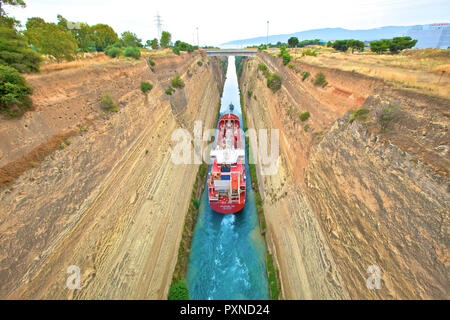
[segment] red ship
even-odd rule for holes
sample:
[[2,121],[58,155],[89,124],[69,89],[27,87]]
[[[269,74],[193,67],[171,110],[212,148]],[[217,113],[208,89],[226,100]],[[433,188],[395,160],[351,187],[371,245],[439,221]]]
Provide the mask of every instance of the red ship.
[[209,202],[212,209],[217,212],[227,214],[235,213],[241,210],[245,204],[246,185],[245,162],[245,151],[242,146],[241,128],[239,117],[231,113],[227,113],[219,119],[216,148],[211,151],[211,160],[213,164],[210,172],[208,176]]

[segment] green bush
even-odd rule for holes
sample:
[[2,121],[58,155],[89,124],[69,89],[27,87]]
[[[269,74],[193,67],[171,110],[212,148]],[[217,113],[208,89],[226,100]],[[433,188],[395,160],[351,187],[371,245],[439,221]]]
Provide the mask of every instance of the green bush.
[[121,55],[122,53],[122,49],[118,47],[112,46],[107,48],[106,47],[105,54],[113,58],[115,58]]
[[396,111],[398,110],[398,106],[391,106],[389,107],[383,108],[382,112],[381,112],[379,120],[381,125],[382,132],[385,132],[389,123],[394,119]]
[[276,74],[272,74],[271,76],[267,78],[267,86],[274,92],[278,91],[281,87],[281,80],[280,76]]
[[32,107],[32,101],[29,96],[33,91],[31,87],[27,85],[23,76],[15,69],[9,66],[0,65],[0,111],[5,114],[11,116],[17,116],[21,114]]
[[291,56],[288,52],[284,52],[282,56],[283,65],[287,65],[291,60]]
[[140,58],[141,54],[140,49],[136,47],[128,47],[125,49],[124,56],[129,57],[131,57],[137,60],[138,59]]
[[176,75],[173,79],[172,77],[171,85],[172,83],[172,87],[177,88],[183,88],[185,85],[184,81],[182,80],[180,75]]
[[184,280],[179,280],[179,281],[171,285],[170,290],[169,288],[168,300],[189,300],[189,291]]
[[305,112],[301,114],[300,115],[299,117],[301,121],[305,121],[310,117],[310,113],[309,112]]
[[311,56],[317,56],[317,52],[308,48],[308,49],[303,50],[302,53],[302,57],[306,55]]
[[253,93],[251,90],[249,90],[247,91],[248,99],[250,99],[252,97]]
[[174,91],[174,89],[170,87],[164,92],[168,95],[172,95],[172,94]]
[[149,91],[153,88],[153,85],[151,83],[147,82],[141,82],[141,89],[143,93],[145,93]]
[[152,59],[148,58],[148,63],[149,61],[150,66],[155,66],[155,63]]
[[178,47],[173,47],[172,50],[176,55],[180,55],[180,48]]
[[306,80],[310,75],[310,72],[303,72],[302,75],[302,81]]
[[193,202],[194,207],[197,209],[199,209],[200,203],[199,199],[194,199]]
[[328,83],[325,78],[325,75],[321,72],[319,72],[316,76],[314,83],[315,85],[325,87]]
[[200,65],[200,68],[203,64],[203,62],[202,61],[198,61],[197,63],[199,67]]
[[112,97],[109,93],[105,93],[102,97],[101,107],[106,110],[113,112],[117,112],[117,106],[114,102]]
[[361,108],[357,110],[356,110],[351,114],[349,120],[351,124],[354,120],[359,119],[365,120],[367,119],[367,115],[369,112],[370,111],[366,108]]

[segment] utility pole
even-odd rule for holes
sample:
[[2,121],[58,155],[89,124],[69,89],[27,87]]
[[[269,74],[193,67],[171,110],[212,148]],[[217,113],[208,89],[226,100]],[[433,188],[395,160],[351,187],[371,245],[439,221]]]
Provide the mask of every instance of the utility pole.
[[268,46],[268,42],[269,28],[269,21],[267,21],[267,29],[266,44],[267,48]]
[[158,12],[156,16],[155,15],[155,20],[158,34],[157,37],[159,39],[161,38],[162,28],[162,21],[161,17]]
[[196,28],[197,32],[197,44],[199,49],[200,49],[199,38],[199,27]]

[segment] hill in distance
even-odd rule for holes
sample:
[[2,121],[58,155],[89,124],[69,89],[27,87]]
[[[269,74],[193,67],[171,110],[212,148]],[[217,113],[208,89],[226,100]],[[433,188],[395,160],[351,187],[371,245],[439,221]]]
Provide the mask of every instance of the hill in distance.
[[[352,30],[340,28],[328,28],[308,30],[289,34],[269,35],[269,43],[286,42],[291,37],[297,37],[300,41],[304,40],[319,39],[325,42],[332,40],[353,39],[364,41],[370,41],[406,35],[408,30],[414,26],[386,26],[378,28],[359,30]],[[227,46],[236,45],[258,45],[266,42],[266,36],[258,37],[239,40],[234,40],[221,44]]]

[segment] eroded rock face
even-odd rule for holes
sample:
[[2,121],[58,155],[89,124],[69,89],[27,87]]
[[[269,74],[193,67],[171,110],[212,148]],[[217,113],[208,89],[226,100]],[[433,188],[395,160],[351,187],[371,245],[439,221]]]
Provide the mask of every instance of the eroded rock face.
[[[279,58],[263,53],[245,62],[240,83],[250,128],[276,128],[280,130],[280,169],[276,175],[262,177],[260,187],[264,196],[264,206],[268,228],[267,238],[281,273],[284,298],[370,298],[393,299],[424,298],[448,298],[448,240],[449,182],[448,131],[449,101],[409,91],[397,90],[379,80],[346,72],[294,62],[295,68],[284,67]],[[274,93],[267,88],[265,78],[256,68],[262,62],[282,78],[282,89]],[[367,271],[371,265],[381,271],[380,289],[368,289],[367,282],[370,275]],[[325,88],[314,86],[311,80],[319,71],[325,74],[328,84]],[[354,110],[364,108],[365,116],[349,121]],[[392,119],[382,124],[381,115],[390,108]],[[307,110],[312,116],[305,122],[300,121],[298,116]],[[302,72],[311,72],[310,77],[303,81]]]
[[[179,192],[193,185],[198,165],[175,165],[171,160],[171,149],[176,143],[170,139],[172,132],[181,127],[192,130],[195,120],[202,120],[205,128],[214,127],[217,114],[210,109],[220,101],[220,88],[225,81],[218,62],[212,59],[200,69],[197,60],[208,58],[196,53],[190,55],[182,53],[181,57],[155,58],[156,64],[152,72],[144,61],[134,62],[114,60],[102,64],[38,75],[31,82],[35,87],[36,110],[27,113],[24,118],[7,124],[21,136],[26,136],[24,148],[14,140],[4,148],[16,149],[18,155],[26,153],[29,147],[39,143],[68,126],[88,125],[71,138],[71,143],[63,149],[59,149],[22,175],[9,186],[0,190],[0,298],[98,299],[135,298],[166,299],[176,261],[179,243],[190,198],[190,192]],[[174,115],[165,90],[174,74],[179,74],[185,82],[186,101],[183,112]],[[70,290],[66,287],[67,269],[71,264],[80,267],[82,290]],[[99,105],[104,91],[110,92],[118,103],[118,112],[104,114]],[[143,94],[140,88],[141,81],[150,81],[155,87],[147,94]],[[12,139],[13,133],[1,131],[2,136]],[[42,135],[34,135],[39,125],[43,128]],[[29,129],[24,127],[23,122],[29,123]],[[60,95],[53,96],[59,89]]]

